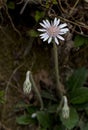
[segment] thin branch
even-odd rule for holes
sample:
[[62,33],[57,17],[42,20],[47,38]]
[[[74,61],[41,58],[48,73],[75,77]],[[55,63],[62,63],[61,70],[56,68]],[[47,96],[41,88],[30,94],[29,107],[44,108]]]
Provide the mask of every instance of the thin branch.
[[70,16],[73,12],[75,8],[79,2],[79,0],[76,0],[76,1],[73,7],[72,7],[70,12],[69,13]]
[[19,30],[17,30],[13,22],[11,17],[8,12],[8,9],[6,4],[4,4],[4,5],[6,12],[8,18],[15,32],[21,37],[21,32],[20,34]]
[[23,66],[24,64],[25,63],[22,64],[15,69],[12,74],[11,77],[10,77],[5,90],[5,101],[7,99],[7,95],[9,87],[9,86],[14,75],[17,71],[17,70]]

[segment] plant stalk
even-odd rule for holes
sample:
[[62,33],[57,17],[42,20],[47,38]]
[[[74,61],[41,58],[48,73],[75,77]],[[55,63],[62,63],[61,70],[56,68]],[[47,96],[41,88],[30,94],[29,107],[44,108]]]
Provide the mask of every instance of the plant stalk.
[[43,101],[41,97],[40,93],[37,87],[33,78],[32,74],[30,74],[30,79],[35,91],[38,98],[40,102],[41,108],[42,111],[44,107]]
[[59,97],[62,98],[63,94],[63,86],[61,82],[60,81],[59,67],[58,58],[58,53],[57,46],[54,42],[53,44],[53,48],[54,56],[55,70],[56,82],[56,90]]

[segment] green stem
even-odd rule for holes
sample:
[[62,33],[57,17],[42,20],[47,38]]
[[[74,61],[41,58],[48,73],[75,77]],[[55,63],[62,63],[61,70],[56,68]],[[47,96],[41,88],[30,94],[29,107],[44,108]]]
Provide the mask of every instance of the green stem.
[[53,44],[53,47],[54,55],[55,69],[56,83],[56,90],[58,94],[58,95],[61,99],[63,95],[62,88],[62,82],[61,84],[60,80],[59,68],[57,67],[59,67],[58,60],[58,55],[57,46],[54,42]]
[[33,78],[32,74],[30,74],[30,76],[31,82],[33,86],[38,98],[40,102],[41,108],[42,111],[44,107],[43,101],[41,97],[40,93],[37,87]]

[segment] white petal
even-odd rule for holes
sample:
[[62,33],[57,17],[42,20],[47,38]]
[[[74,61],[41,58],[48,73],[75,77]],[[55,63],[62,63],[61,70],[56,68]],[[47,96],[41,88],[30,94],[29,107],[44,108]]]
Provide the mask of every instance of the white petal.
[[45,28],[47,28],[45,24],[41,23],[40,24],[41,26]]
[[56,44],[59,45],[58,39],[55,37],[54,39]]
[[56,26],[58,26],[60,22],[60,19],[58,19],[56,23]]
[[45,29],[36,29],[41,32],[45,32],[47,30]]
[[48,34],[46,33],[42,33],[44,34],[40,34],[40,36],[43,36]]
[[44,39],[46,37],[41,36],[43,37],[40,37],[40,39]]
[[54,21],[54,26],[55,26],[57,22],[57,18],[55,18]]
[[48,33],[44,33],[40,35],[41,39],[48,37],[50,37],[46,34]]
[[67,25],[65,22],[64,24],[60,24],[59,27],[60,29],[66,27]]
[[50,26],[48,24],[44,19],[43,22],[45,24],[46,28]]
[[39,37],[42,39],[46,37],[46,35],[45,35]]
[[52,37],[50,37],[48,41],[49,44],[52,40]]
[[49,21],[47,19],[46,21],[48,25],[48,27],[51,26]]
[[45,41],[50,37],[48,36],[46,37],[45,37],[43,41]]
[[67,28],[63,28],[65,29],[61,29],[60,32],[63,32],[65,33],[70,30]]
[[62,35],[66,33],[67,32],[59,32],[60,35]]
[[41,40],[42,39],[46,38],[45,34],[44,36],[40,36]]
[[42,39],[44,39],[49,36],[43,36],[39,38]]
[[44,39],[46,37],[41,36],[43,37],[40,37],[40,39]]
[[57,37],[61,40],[64,41],[65,40],[62,36],[58,35]]

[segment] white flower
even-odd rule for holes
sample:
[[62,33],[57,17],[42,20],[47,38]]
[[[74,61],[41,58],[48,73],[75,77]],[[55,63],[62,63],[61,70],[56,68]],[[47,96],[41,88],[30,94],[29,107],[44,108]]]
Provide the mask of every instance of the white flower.
[[23,90],[25,94],[29,94],[30,93],[32,88],[31,87],[32,85],[30,79],[30,71],[27,71],[26,76],[26,78],[23,85]]
[[66,96],[63,96],[64,100],[64,105],[62,109],[62,117],[65,119],[69,118],[70,110],[68,105],[67,98]]
[[51,20],[51,24],[48,20],[44,20],[42,21],[44,22],[39,24],[43,27],[42,29],[38,29],[38,31],[42,32],[42,34],[40,34],[41,39],[43,39],[43,41],[49,40],[48,41],[49,44],[54,38],[55,43],[58,45],[59,43],[58,39],[62,40],[62,41],[66,40],[60,35],[62,35],[68,32],[69,30],[70,29],[66,28],[67,24],[66,23],[62,24],[60,24],[60,19],[55,18],[53,23]]

